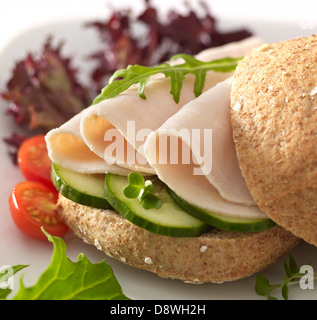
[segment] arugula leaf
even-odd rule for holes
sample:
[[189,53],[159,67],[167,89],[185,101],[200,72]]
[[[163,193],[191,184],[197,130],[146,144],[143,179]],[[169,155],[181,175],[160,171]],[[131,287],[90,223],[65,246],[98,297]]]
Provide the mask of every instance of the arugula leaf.
[[47,269],[42,274],[35,285],[26,288],[21,277],[20,282],[20,287],[18,293],[12,298],[15,300],[94,300],[130,300],[122,292],[121,288],[115,277],[111,267],[103,261],[95,264],[91,263],[84,254],[79,254],[77,262],[73,262],[65,256],[66,249],[66,245],[62,238],[49,235],[43,228],[42,230],[53,244],[54,248],[51,262]]
[[141,203],[143,208],[148,209],[155,208],[159,209],[161,207],[162,203],[161,199],[153,193],[154,189],[152,182],[148,180],[145,181],[143,176],[137,172],[131,172],[128,176],[128,180],[129,184],[125,188],[123,191],[125,196],[130,199],[138,198]]
[[205,84],[206,74],[208,71],[212,70],[216,72],[230,72],[234,71],[240,58],[231,58],[229,57],[208,62],[203,62],[190,55],[184,54],[177,54],[172,57],[171,60],[179,58],[183,59],[184,63],[172,66],[166,62],[153,67],[142,66],[137,64],[133,65],[129,65],[126,69],[117,70],[109,80],[108,84],[94,100],[92,104],[96,104],[106,99],[108,99],[118,95],[126,90],[133,85],[139,83],[138,93],[142,99],[146,99],[145,88],[151,76],[161,73],[170,78],[170,92],[173,96],[175,103],[179,102],[183,81],[188,73],[195,75],[194,90],[196,97],[201,94]]
[[[95,29],[98,33],[102,47],[92,54],[89,58],[94,60],[95,67],[92,73],[92,80],[96,83],[99,88],[103,87],[106,79],[108,79],[114,71],[120,68],[125,67],[129,64],[140,64],[148,66],[164,62],[174,54],[181,52],[185,52],[191,54],[195,54],[205,49],[220,46],[230,42],[239,41],[253,35],[249,30],[242,29],[226,32],[221,31],[216,20],[209,7],[209,1],[205,0],[195,1],[193,5],[189,4],[190,1],[182,1],[186,8],[186,15],[178,11],[180,10],[169,10],[165,13],[164,22],[161,18],[162,11],[149,1],[143,1],[144,9],[136,16],[134,10],[114,10],[108,20],[99,20],[90,22],[86,25]],[[148,31],[146,39],[142,36],[135,36],[134,28],[141,26]],[[201,17],[198,12],[205,12]]]

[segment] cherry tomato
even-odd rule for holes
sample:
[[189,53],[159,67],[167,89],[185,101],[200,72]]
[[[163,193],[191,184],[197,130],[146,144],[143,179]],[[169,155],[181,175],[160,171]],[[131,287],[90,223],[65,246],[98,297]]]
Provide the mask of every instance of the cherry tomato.
[[19,149],[17,158],[18,164],[22,173],[27,180],[40,182],[51,188],[54,188],[53,184],[51,180],[51,161],[48,156],[48,153],[44,135],[38,135],[25,140],[22,144]]
[[39,182],[29,181],[24,181],[15,186],[9,198],[9,202],[12,218],[19,229],[25,234],[33,238],[43,240],[47,239],[41,229],[42,225],[47,232],[54,236],[61,236],[67,232],[68,228],[62,221],[59,216],[57,209],[57,201],[58,193]]

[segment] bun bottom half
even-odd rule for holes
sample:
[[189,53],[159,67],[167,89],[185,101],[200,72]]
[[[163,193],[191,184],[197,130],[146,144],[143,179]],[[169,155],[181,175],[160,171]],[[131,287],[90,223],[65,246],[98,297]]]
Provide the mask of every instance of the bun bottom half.
[[207,282],[218,283],[242,279],[260,271],[276,262],[278,258],[288,252],[299,242],[298,238],[278,225],[265,231],[254,233],[244,233],[228,232],[214,229],[198,237],[188,238],[178,238],[159,235],[143,229],[131,223],[115,211],[98,209],[78,204],[59,194],[58,208],[61,218],[71,228],[75,234],[86,242],[97,247],[108,255],[134,267],[152,272],[163,278],[177,279],[185,282],[198,284]]

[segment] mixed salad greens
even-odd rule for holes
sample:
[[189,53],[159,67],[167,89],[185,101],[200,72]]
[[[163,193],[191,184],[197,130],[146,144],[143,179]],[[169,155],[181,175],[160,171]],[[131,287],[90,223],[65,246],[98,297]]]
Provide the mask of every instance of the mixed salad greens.
[[[77,74],[82,70],[73,64],[74,57],[65,57],[62,52],[66,39],[55,47],[52,43],[53,35],[48,35],[48,39],[44,44],[41,52],[28,53],[25,58],[17,62],[5,89],[0,87],[0,95],[8,104],[7,113],[15,119],[16,126],[11,135],[5,138],[5,142],[10,146],[9,153],[15,163],[17,150],[26,137],[41,133],[44,134],[51,129],[60,125],[91,104],[92,100],[105,85],[116,70],[125,68],[129,65],[139,64],[145,66],[150,66],[158,64],[169,59],[176,53],[195,54],[204,49],[247,38],[251,35],[250,31],[242,29],[226,32],[220,31],[216,20],[205,2],[198,2],[206,14],[202,17],[188,5],[188,15],[182,15],[174,11],[169,12],[167,19],[163,22],[159,10],[151,5],[150,1],[145,0],[144,10],[137,16],[130,10],[119,11],[114,9],[109,19],[102,21],[94,21],[83,24],[84,28],[94,28],[99,36],[102,49],[91,53],[88,58],[96,63],[91,73],[89,87],[80,82]],[[135,28],[146,31],[135,34]]]

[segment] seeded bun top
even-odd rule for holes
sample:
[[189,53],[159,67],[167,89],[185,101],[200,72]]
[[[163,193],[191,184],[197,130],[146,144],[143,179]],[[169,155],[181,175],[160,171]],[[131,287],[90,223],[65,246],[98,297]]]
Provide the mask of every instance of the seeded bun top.
[[313,35],[307,38],[296,39],[262,46],[249,53],[239,64],[234,76],[231,98],[231,111],[234,141],[235,141],[240,168],[252,195],[260,208],[276,222],[308,242],[317,245],[317,36]]

